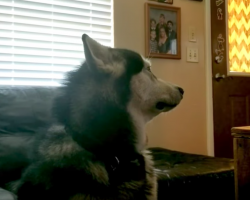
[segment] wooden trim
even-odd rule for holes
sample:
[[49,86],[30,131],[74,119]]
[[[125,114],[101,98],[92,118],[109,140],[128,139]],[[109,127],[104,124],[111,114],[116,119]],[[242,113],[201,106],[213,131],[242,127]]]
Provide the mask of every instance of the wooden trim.
[[207,101],[206,105],[207,121],[206,125],[207,127],[207,151],[209,156],[214,156],[214,134],[213,113],[213,100],[212,79],[212,66],[211,45],[211,11],[210,1],[205,1],[205,28],[206,28],[205,35],[205,53],[206,77],[206,91]]
[[250,137],[250,126],[243,126],[241,127],[235,127],[231,128],[231,132],[234,133],[248,133]]

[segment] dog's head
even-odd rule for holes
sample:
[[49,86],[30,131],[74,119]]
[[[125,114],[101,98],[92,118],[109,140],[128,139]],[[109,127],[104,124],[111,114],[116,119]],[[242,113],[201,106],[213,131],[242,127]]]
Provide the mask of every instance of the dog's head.
[[[183,89],[170,83],[167,83],[157,78],[150,70],[151,66],[149,62],[136,52],[130,50],[106,47],[100,44],[85,34],[82,37],[85,56],[85,63],[77,70],[69,75],[68,82],[66,89],[66,95],[54,103],[58,107],[57,112],[58,119],[75,132],[81,132],[81,134],[91,133],[91,137],[95,139],[97,143],[112,143],[112,140],[121,140],[122,136],[132,128],[136,135],[132,140],[137,140],[136,143],[145,143],[145,137],[143,129],[146,123],[154,117],[163,112],[167,112],[177,106],[180,102],[183,96]],[[116,136],[118,132],[121,136]],[[123,138],[124,142],[128,140]]]
[[[127,108],[130,113],[134,113],[146,123],[147,122],[160,113],[169,111],[178,105],[183,97],[184,90],[177,86],[166,82],[157,78],[151,71],[151,63],[136,52],[120,49],[109,48],[100,44],[86,35],[82,36],[85,51],[85,55],[88,66],[93,68],[99,72],[106,74],[107,80],[110,84],[116,84],[118,79],[127,79],[123,83],[124,87],[128,87],[130,91],[129,98],[127,102]],[[125,98],[127,98],[126,94],[120,94],[121,91],[114,91],[115,89],[122,90],[123,87],[121,88],[110,85],[105,89],[112,88],[113,95],[119,94]]]

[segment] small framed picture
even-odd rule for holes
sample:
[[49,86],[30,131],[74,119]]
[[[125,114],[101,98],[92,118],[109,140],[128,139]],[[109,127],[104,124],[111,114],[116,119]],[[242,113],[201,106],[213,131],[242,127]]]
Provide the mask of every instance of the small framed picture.
[[148,1],[153,1],[163,3],[169,4],[173,4],[173,0],[150,0]]
[[145,28],[146,42],[145,57],[156,58],[180,59],[181,59],[181,8],[175,7],[150,3],[145,3]]

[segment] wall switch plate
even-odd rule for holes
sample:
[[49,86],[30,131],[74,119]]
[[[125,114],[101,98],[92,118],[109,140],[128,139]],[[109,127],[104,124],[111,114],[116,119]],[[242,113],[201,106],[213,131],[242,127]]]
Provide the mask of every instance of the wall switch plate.
[[190,26],[189,29],[189,41],[192,42],[196,42],[196,28],[192,26]]
[[187,62],[199,62],[198,48],[194,47],[188,47],[187,50]]
[[188,62],[192,62],[192,56],[193,58],[192,53],[192,48],[187,48],[187,60]]
[[193,55],[193,62],[198,62],[198,48],[194,48],[192,49]]

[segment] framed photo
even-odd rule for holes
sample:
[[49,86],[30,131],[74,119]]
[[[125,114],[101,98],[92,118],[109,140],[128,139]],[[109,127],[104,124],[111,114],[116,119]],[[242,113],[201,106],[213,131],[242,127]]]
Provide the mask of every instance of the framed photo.
[[169,4],[173,4],[173,0],[150,0],[148,1],[153,1],[163,3]]
[[146,42],[145,57],[156,58],[181,59],[181,8],[175,7],[150,3],[145,3],[145,28]]

